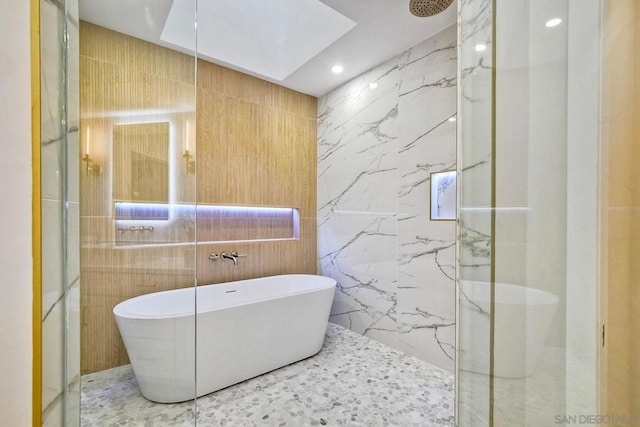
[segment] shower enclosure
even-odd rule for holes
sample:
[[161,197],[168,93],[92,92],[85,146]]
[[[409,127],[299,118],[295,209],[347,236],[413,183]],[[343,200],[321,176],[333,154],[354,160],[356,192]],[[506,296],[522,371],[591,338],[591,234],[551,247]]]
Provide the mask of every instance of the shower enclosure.
[[[43,0],[37,5],[40,16],[42,183],[42,338],[41,404],[35,400],[34,420],[48,426],[81,425],[80,400],[82,374],[103,370],[126,363],[127,357],[119,339],[111,310],[118,301],[150,291],[195,286],[195,172],[195,87],[196,57],[186,47],[180,52],[151,50],[140,41],[81,21],[77,1],[52,2]],[[181,2],[193,19],[183,33],[193,45],[195,38],[195,1]],[[196,347],[194,334],[182,338],[183,347]],[[181,368],[195,376],[194,357]],[[151,33],[157,29],[152,20],[147,20],[147,26],[137,31]],[[92,8],[92,13],[107,13],[99,8]]]
[[[42,392],[36,410],[44,425],[79,425],[83,419],[80,411],[81,375],[92,375],[91,382],[108,382],[115,369],[129,363],[112,311],[115,304],[137,295],[195,286],[193,309],[195,314],[198,286],[277,274],[316,272],[315,175],[316,98],[201,60],[196,52],[196,1],[163,2],[147,8],[142,2],[107,3],[96,1],[76,1],[38,3],[41,13],[43,188],[56,194],[43,193],[43,253],[55,255],[43,258],[44,280],[40,294],[43,304],[42,337],[36,337],[42,347]],[[196,315],[188,333],[177,322],[172,332],[184,353],[194,355],[177,368],[192,381],[194,404],[196,393]],[[196,423],[195,406],[181,415],[181,421]],[[101,396],[83,394],[83,401],[100,403]],[[171,377],[171,373],[156,372],[159,382]]]
[[[180,29],[184,42],[179,50],[166,48],[144,41],[159,36],[159,14],[167,13],[171,3],[145,9],[124,3],[117,5],[115,15],[112,4],[86,1],[80,4],[80,119],[81,196],[80,200],[81,244],[81,373],[96,381],[111,382],[116,369],[130,362],[115,321],[113,308],[120,302],[142,294],[197,286],[196,178],[200,165],[197,159],[196,78],[195,28],[196,4],[195,0],[180,2],[184,20]],[[153,372],[156,384],[170,384],[181,391],[186,400],[190,395],[194,405],[181,416],[184,422],[196,424],[196,292],[187,293],[186,318],[165,319],[164,338],[153,341],[144,336],[128,337],[161,353],[175,353],[178,347],[184,356],[177,364]],[[129,16],[132,24],[127,34],[111,30],[121,15]],[[106,397],[83,394],[83,401],[100,401]],[[106,25],[100,26],[93,24],[100,17],[107,17]],[[184,383],[175,384],[176,373],[187,379]]]
[[39,49],[40,73],[40,166],[40,183],[40,200],[41,216],[41,257],[39,289],[34,287],[34,350],[33,417],[34,425],[77,425],[79,420],[80,377],[79,344],[80,313],[79,258],[79,198],[77,149],[78,145],[78,22],[77,5],[65,2],[31,1],[31,6],[39,21],[40,37]]
[[563,425],[571,416],[597,414],[598,288],[598,175],[599,137],[600,1],[461,0],[459,6],[459,111],[458,156],[459,191],[457,416],[458,425],[534,426]]
[[[105,370],[128,362],[111,311],[118,302],[141,293],[232,280],[236,271],[229,263],[213,275],[209,254],[233,249],[262,261],[241,271],[254,276],[293,272],[316,272],[316,190],[297,174],[317,172],[294,160],[316,158],[316,101],[276,85],[216,68],[197,58],[196,0],[173,2],[181,8],[171,15],[172,2],[135,12],[143,26],[131,26],[129,36],[80,20],[77,1],[40,1],[41,49],[42,165],[43,269],[41,338],[42,364],[40,411],[43,425],[80,425],[80,375]],[[565,425],[569,416],[598,414],[599,283],[599,164],[601,0],[458,0],[458,200],[456,281],[457,285],[456,408],[457,426]],[[224,224],[245,234],[203,234],[201,225]],[[94,1],[85,18],[109,14],[112,3]],[[260,218],[246,206],[286,208],[286,212]],[[187,368],[194,372],[194,408],[188,417],[196,424],[195,358]],[[289,127],[266,131],[274,117],[283,118]],[[219,116],[234,113],[235,125],[223,129]],[[304,151],[294,152],[298,139],[314,140]],[[166,16],[174,16],[173,32],[162,33]],[[211,159],[243,159],[243,168]],[[162,39],[173,48],[167,49],[144,39]],[[195,335],[183,337],[184,346],[196,346]],[[249,118],[259,124],[256,131],[242,126]],[[272,137],[284,142],[282,146],[268,145]],[[261,144],[242,148],[238,140]],[[281,170],[291,171],[292,176],[281,180]]]

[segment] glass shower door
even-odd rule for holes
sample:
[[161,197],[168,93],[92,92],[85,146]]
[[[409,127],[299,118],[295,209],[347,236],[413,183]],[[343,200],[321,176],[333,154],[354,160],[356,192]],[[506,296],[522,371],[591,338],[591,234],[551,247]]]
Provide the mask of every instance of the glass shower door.
[[477,2],[463,2],[459,5],[458,58],[459,80],[458,95],[458,165],[458,239],[456,272],[458,308],[457,312],[458,338],[456,400],[458,425],[488,425],[491,411],[491,357],[493,313],[492,294],[492,265],[494,250],[492,237],[495,226],[492,185],[494,161],[493,154],[493,76],[492,72],[493,56],[493,3],[489,0]]
[[568,1],[499,1],[460,2],[461,113],[459,151],[460,196],[458,293],[459,301],[458,425],[534,426],[563,425],[574,416],[596,415],[597,281],[598,184],[594,172],[598,157],[599,0],[582,2],[580,9]]
[[34,361],[41,364],[41,400],[36,407],[42,411],[33,420],[41,419],[44,425],[78,425],[80,380],[79,339],[80,316],[79,293],[79,229],[78,225],[79,205],[77,153],[78,141],[78,46],[77,5],[70,1],[52,2],[40,1],[38,5],[40,37],[40,179],[41,201],[41,279],[40,295],[34,295],[34,301],[41,301],[41,344],[34,346]]
[[[179,51],[162,39],[168,27],[163,25],[168,6],[135,2],[121,3],[116,11],[110,3],[85,1],[80,4],[79,19],[80,120],[79,129],[80,144],[75,161],[80,164],[80,304],[82,316],[80,331],[82,386],[81,422],[124,421],[158,425],[168,422],[195,424],[195,284],[196,280],[195,219],[195,88],[196,60],[194,51],[183,47]],[[136,297],[164,291],[183,291],[168,297],[172,302],[132,322],[131,330],[116,321],[113,310],[117,304]],[[147,399],[162,400],[158,395],[148,393],[163,388],[181,391],[179,410],[150,402],[137,393],[140,388]],[[195,0],[184,2],[186,23],[182,31],[185,37],[195,40],[195,4]],[[161,323],[156,329],[142,319],[150,315]],[[128,16],[132,25],[124,25],[121,16]],[[165,308],[177,315],[173,318],[161,311]],[[143,410],[150,405],[157,409],[151,412]],[[128,401],[125,407],[118,406],[122,400]]]

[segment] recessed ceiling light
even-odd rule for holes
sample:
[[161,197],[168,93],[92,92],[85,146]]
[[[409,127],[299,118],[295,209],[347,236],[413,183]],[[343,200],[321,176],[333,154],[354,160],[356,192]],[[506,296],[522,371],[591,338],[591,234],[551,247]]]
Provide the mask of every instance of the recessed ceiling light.
[[375,82],[373,82],[369,84],[370,89],[375,90],[378,86],[379,85]]
[[475,51],[478,52],[482,52],[486,50],[487,48],[487,46],[483,44],[476,44],[475,47]]
[[553,27],[557,26],[562,23],[562,19],[560,18],[555,18],[548,20],[545,24],[545,26],[550,28]]
[[339,74],[344,70],[342,66],[340,65],[334,65],[331,69],[332,72],[336,74]]
[[454,122],[456,121],[456,117],[454,116],[451,117],[447,120],[450,122]]

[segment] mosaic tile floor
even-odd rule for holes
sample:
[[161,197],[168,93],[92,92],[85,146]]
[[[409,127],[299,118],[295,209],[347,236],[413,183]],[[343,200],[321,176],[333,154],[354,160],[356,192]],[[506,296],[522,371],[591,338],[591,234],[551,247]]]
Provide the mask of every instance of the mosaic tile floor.
[[133,373],[129,365],[82,376],[81,418],[83,426],[192,426],[196,420],[198,426],[350,426],[452,426],[454,409],[453,374],[329,322],[323,349],[315,356],[205,396],[194,401],[175,404],[157,404],[144,399],[140,393]]
[[[523,378],[510,378],[494,377],[494,408],[494,425],[501,426],[538,427],[559,425],[556,416],[582,415],[593,414],[595,410],[589,405],[593,400],[593,386],[590,382],[590,369],[563,348],[544,346],[537,365],[530,376]],[[483,425],[479,420],[487,420],[489,415],[489,376],[467,371],[461,371],[459,378],[459,399],[460,404],[459,425]],[[574,374],[568,382],[566,366],[573,366],[573,372],[583,373],[580,377]],[[567,397],[570,393],[572,398],[571,408],[567,410]]]

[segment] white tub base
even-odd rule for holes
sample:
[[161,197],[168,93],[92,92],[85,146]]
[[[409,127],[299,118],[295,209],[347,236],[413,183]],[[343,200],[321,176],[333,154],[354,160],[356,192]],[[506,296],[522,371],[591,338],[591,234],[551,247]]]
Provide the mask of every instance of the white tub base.
[[120,303],[113,310],[143,397],[153,401],[164,403],[180,402],[204,395],[314,355],[322,348],[336,282],[327,277],[308,275],[286,275],[197,287],[198,316],[194,316],[196,295],[193,288],[144,295]]

